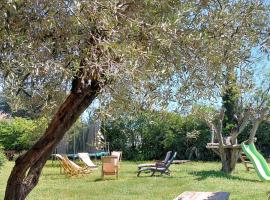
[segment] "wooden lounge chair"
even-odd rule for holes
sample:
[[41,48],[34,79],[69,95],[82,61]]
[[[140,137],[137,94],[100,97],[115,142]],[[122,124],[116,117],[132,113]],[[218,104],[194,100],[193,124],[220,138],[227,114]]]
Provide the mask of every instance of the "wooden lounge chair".
[[70,165],[73,171],[74,170],[76,171],[80,174],[88,174],[92,171],[90,170],[86,167],[82,167],[73,162],[74,161],[69,160],[69,158],[65,155],[63,156],[68,165]]
[[113,156],[117,157],[116,163],[118,166],[119,169],[120,167],[120,163],[122,159],[122,151],[112,151],[111,154],[111,156]]
[[102,169],[101,171],[102,175],[102,179],[104,179],[104,176],[107,175],[116,175],[116,179],[118,179],[118,168],[119,170],[118,163],[119,165],[118,158],[115,156],[103,156],[105,157],[101,157],[102,163]]
[[78,156],[83,163],[88,167],[92,169],[97,169],[97,166],[93,163],[88,154],[89,153],[78,153]]
[[57,154],[55,154],[55,155],[58,160],[60,164],[60,173],[62,173],[62,169],[67,176],[72,176],[77,174],[76,171],[72,170],[73,168],[66,160],[63,155]]
[[60,165],[63,169],[65,174],[68,176],[73,176],[89,174],[91,171],[89,169],[83,168],[78,165],[72,161],[68,159],[68,157],[63,155],[57,154],[56,155],[60,163]]
[[171,157],[172,151],[168,151],[164,160],[162,161],[158,161],[155,163],[140,164],[138,166],[138,170],[142,169],[140,168],[150,167],[154,167],[159,164],[163,164],[161,163],[165,164],[169,161]]
[[145,167],[138,170],[137,175],[138,176],[140,176],[141,172],[143,172],[147,173],[152,172],[151,175],[152,176],[154,176],[156,172],[158,172],[162,175],[163,174],[170,175],[171,170],[170,172],[169,168],[171,164],[175,158],[177,154],[177,152],[175,152],[171,159],[165,164],[163,163],[157,163],[155,167]]
[[111,156],[116,156],[119,162],[121,162],[122,158],[122,151],[112,151],[111,154]]

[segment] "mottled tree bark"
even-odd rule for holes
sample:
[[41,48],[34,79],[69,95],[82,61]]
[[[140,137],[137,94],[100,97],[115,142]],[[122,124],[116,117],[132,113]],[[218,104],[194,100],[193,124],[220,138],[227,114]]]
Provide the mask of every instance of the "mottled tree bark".
[[37,184],[42,170],[46,162],[46,161],[65,134],[76,121],[83,112],[93,101],[97,96],[101,88],[100,82],[96,81],[92,81],[90,85],[83,85],[83,82],[77,81],[72,90],[70,94],[65,101],[61,106],[54,116],[48,127],[42,137],[36,142],[32,148],[23,155],[18,158],[8,180],[5,195],[5,200],[24,200],[26,197]]
[[222,164],[222,166],[221,171],[222,171],[226,173],[231,174],[233,172],[234,172],[237,162],[237,161],[239,157],[239,149],[229,148],[222,148],[220,151],[220,156]]

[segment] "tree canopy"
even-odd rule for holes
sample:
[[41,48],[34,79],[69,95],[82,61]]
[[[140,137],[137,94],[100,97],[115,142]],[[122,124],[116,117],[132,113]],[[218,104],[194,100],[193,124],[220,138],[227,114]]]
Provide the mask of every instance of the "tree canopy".
[[18,159],[8,181],[5,199],[24,199],[37,183],[42,169],[48,157],[56,145],[80,115],[98,97],[104,108],[109,111],[123,110],[149,107],[156,108],[166,108],[169,102],[176,102],[178,106],[191,104],[193,99],[217,97],[216,93],[222,92],[226,75],[230,70],[242,67],[247,63],[252,62],[252,49],[256,47],[267,53],[269,42],[269,7],[262,1],[241,0],[237,1],[225,0],[210,1],[160,0],[155,1],[141,0],[112,1],[104,0],[87,1],[65,0],[38,1],[28,0],[0,0],[0,69],[1,77],[4,82],[3,89],[13,109],[17,109],[23,106],[38,114],[47,113],[52,119],[46,131],[39,141],[27,152]]
[[268,47],[269,12],[268,7],[259,1],[215,1],[211,2],[203,1],[198,2],[182,1],[128,1],[124,2],[116,1],[52,1],[48,2],[32,1],[9,1],[1,7],[2,12],[0,17],[2,22],[0,31],[1,61],[1,72],[4,80],[7,95],[15,110],[24,104],[28,108],[38,113],[44,110],[55,110],[71,88],[73,78],[78,76],[78,71],[83,70],[91,74],[84,82],[97,78],[106,85],[103,89],[102,103],[115,102],[137,102],[141,106],[148,106],[155,103],[155,107],[167,106],[169,101],[174,101],[181,105],[193,98],[209,97],[209,91],[213,92],[223,84],[226,69],[240,66],[247,62],[252,62],[251,49],[258,46],[265,51]]

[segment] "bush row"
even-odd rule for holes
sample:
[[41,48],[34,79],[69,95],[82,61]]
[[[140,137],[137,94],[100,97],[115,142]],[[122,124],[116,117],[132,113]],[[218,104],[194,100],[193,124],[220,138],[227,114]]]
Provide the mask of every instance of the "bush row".
[[[110,144],[110,150],[122,150],[126,160],[144,160],[159,159],[163,158],[167,151],[172,150],[178,152],[178,159],[207,160],[214,160],[219,158],[214,153],[205,147],[210,140],[210,131],[206,124],[194,116],[183,116],[172,113],[156,112],[154,113],[147,112],[139,114],[137,117],[131,116],[123,116],[113,120],[109,120],[102,124],[102,131],[105,135],[107,140]],[[40,136],[43,132],[47,125],[47,120],[43,118],[36,120],[31,120],[19,118],[0,120],[0,145],[5,151],[10,150],[20,151],[29,149]],[[256,145],[266,158],[270,155],[270,125],[267,123],[262,123],[259,128],[257,134],[257,141]],[[241,142],[247,139],[248,134],[251,127],[248,127],[240,136],[238,141]],[[0,152],[0,166],[3,161]],[[77,132],[80,131],[76,125]]]
[[[215,160],[219,158],[211,151],[206,148],[206,144],[210,142],[211,133],[209,129],[205,123],[194,116],[182,116],[172,113],[143,113],[136,117],[120,117],[114,120],[110,120],[103,124],[102,128],[110,145],[110,149],[115,150],[122,150],[124,155],[125,159],[136,160],[144,160],[159,159],[163,158],[167,151],[172,150],[178,152],[178,159],[207,160]],[[270,125],[267,123],[262,123],[259,128],[257,134],[257,147],[267,158],[270,153]],[[240,142],[246,140],[250,129],[250,126],[240,136],[238,141]]]
[[126,117],[124,118],[119,118],[115,120],[107,121],[103,126],[107,141],[110,143],[110,149],[118,149],[123,151],[126,159],[139,160],[162,159],[168,150],[178,151],[178,159],[196,159],[205,160],[216,159],[213,153],[205,148],[206,144],[210,139],[210,132],[205,123],[191,116],[184,117],[171,113],[143,113],[139,117],[131,118]]

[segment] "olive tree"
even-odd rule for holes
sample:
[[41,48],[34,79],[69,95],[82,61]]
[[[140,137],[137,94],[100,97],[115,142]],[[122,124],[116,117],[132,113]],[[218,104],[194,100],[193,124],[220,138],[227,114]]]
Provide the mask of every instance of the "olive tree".
[[[216,99],[222,103],[222,108],[218,115],[219,122],[214,121],[218,116],[210,111],[211,115],[207,118],[207,112],[203,111],[200,115],[205,119],[218,141],[218,147],[217,152],[222,160],[222,171],[229,173],[234,171],[240,149],[228,148],[228,145],[233,145],[237,144],[237,138],[251,120],[254,124],[249,141],[251,141],[255,134],[259,123],[268,116],[267,100],[262,98],[260,104],[255,106],[254,101],[249,103],[244,104],[241,100],[244,95],[251,97],[250,91],[255,91],[254,82],[252,78],[252,71],[251,67],[259,57],[267,54],[269,47],[269,6],[261,1],[219,1],[213,2],[201,1],[205,3],[200,7],[188,10],[188,15],[193,17],[184,18],[190,22],[188,27],[181,29],[182,36],[188,38],[192,34],[193,50],[194,55],[184,66],[189,67],[193,67],[192,73],[188,72],[189,83],[192,85],[192,80],[205,79],[202,83],[206,86],[204,90],[198,90],[199,95],[193,91],[195,85],[186,90],[196,97],[205,102],[212,102]],[[228,144],[224,144],[225,136],[229,140]],[[190,62],[195,58],[199,62]],[[266,88],[258,88],[262,91]],[[256,54],[253,53],[256,48]],[[182,91],[183,87],[179,87]]]
[[225,68],[236,66],[249,57],[251,49],[263,40],[268,23],[267,12],[267,7],[258,1],[190,1],[174,1],[112,0],[78,1],[74,0],[50,1],[18,0],[1,0],[0,11],[0,70],[6,94],[14,109],[28,105],[35,113],[47,113],[52,117],[47,129],[31,149],[17,159],[8,181],[5,196],[6,200],[15,200],[25,199],[38,182],[41,171],[52,151],[81,114],[97,97],[106,108],[114,110],[118,108],[131,109],[138,105],[143,107],[151,105],[155,108],[165,107],[169,101],[176,101],[180,104],[193,102],[187,96],[196,97],[206,95],[210,96],[209,91],[215,91],[216,86],[222,82],[222,74]]
[[14,109],[26,105],[33,105],[33,110],[48,112],[53,115],[47,129],[39,140],[35,143],[31,149],[17,159],[8,181],[5,195],[5,199],[25,199],[38,182],[41,171],[48,157],[67,131],[86,108],[99,96],[103,95],[103,99],[111,99],[116,97],[110,94],[120,95],[131,91],[133,97],[141,88],[146,91],[154,84],[150,80],[163,82],[173,73],[180,72],[179,57],[181,49],[178,49],[179,43],[176,31],[178,24],[177,18],[178,12],[177,7],[181,5],[179,1],[122,1],[108,1],[104,0],[94,1],[22,1],[2,1],[0,9],[1,26],[0,31],[0,68],[5,90]]

